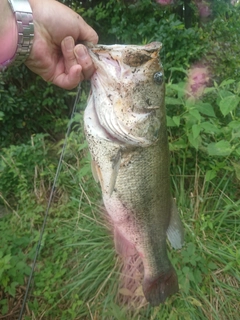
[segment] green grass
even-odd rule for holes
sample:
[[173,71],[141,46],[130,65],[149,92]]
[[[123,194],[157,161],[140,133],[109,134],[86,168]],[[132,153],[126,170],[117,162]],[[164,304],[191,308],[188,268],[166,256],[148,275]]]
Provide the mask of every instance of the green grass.
[[[175,251],[169,247],[169,256],[178,273],[180,292],[169,298],[165,304],[153,309],[148,306],[127,310],[118,303],[118,281],[121,263],[114,251],[111,232],[102,208],[100,189],[91,176],[90,162],[82,133],[73,131],[70,137],[66,155],[57,185],[56,194],[49,216],[34,276],[33,286],[27,304],[27,314],[24,319],[55,319],[118,319],[184,320],[188,319],[235,320],[239,319],[240,309],[239,305],[240,255],[239,243],[240,231],[240,203],[237,199],[235,186],[237,182],[232,172],[223,173],[210,181],[206,181],[200,160],[195,159],[190,165],[184,157],[177,161],[173,152],[172,169],[171,173],[173,190],[185,229],[185,243],[182,250]],[[21,305],[24,288],[36,247],[52,180],[56,169],[57,157],[55,153],[60,151],[61,144],[54,150],[51,145],[48,150],[44,138],[35,151],[49,154],[34,166],[32,180],[27,180],[24,168],[19,175],[18,162],[21,162],[22,150],[5,156],[6,161],[13,164],[10,171],[2,170],[2,179],[13,173],[17,184],[13,186],[16,194],[10,193],[3,201],[9,204],[9,213],[0,219],[0,262],[3,272],[0,276],[0,293],[2,297],[0,304],[0,314],[5,315],[11,312],[7,306],[11,299]],[[32,144],[24,149],[30,159],[32,152]]]

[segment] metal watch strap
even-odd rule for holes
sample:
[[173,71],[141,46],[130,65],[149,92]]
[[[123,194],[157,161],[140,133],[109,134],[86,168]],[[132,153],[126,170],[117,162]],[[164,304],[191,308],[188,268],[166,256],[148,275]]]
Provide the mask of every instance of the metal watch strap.
[[8,0],[9,3],[15,15],[17,24],[18,34],[18,40],[17,49],[15,54],[13,58],[11,59],[10,64],[14,63],[15,66],[17,66],[24,62],[27,58],[30,52],[33,42],[34,32],[34,28],[32,10],[30,5],[27,0]]

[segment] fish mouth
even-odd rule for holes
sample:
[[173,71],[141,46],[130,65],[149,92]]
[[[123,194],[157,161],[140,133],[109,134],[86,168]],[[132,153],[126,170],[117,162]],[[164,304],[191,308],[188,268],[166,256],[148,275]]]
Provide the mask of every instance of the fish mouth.
[[97,116],[99,124],[114,140],[126,144],[145,147],[151,145],[157,141],[160,127],[159,113],[158,111],[160,107],[157,103],[153,103],[140,92],[142,88],[146,91],[146,86],[151,87],[153,81],[151,76],[146,72],[150,66],[154,65],[154,71],[158,67],[157,62],[160,50],[162,45],[158,42],[154,42],[144,46],[132,45],[99,45],[91,46],[89,51],[96,69],[91,79],[94,110]]

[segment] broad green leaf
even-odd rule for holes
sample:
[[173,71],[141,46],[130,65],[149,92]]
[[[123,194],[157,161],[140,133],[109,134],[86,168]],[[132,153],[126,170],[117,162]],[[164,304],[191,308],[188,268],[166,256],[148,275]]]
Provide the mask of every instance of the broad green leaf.
[[190,111],[189,109],[189,114],[190,114],[199,121],[201,120],[201,116],[198,110],[196,109],[191,109]]
[[211,92],[216,91],[216,88],[212,87],[206,87],[204,90],[204,94],[210,93]]
[[194,243],[190,242],[189,243],[187,246],[187,249],[189,256],[193,256],[195,253],[196,247]]
[[199,145],[201,141],[200,136],[199,136],[196,138],[194,138],[192,131],[189,135],[188,133],[188,138],[191,145],[197,150],[198,150]]
[[189,100],[188,98],[185,102],[185,106],[187,110],[190,110],[195,108],[195,100],[189,98]]
[[178,116],[173,116],[173,118],[172,119],[177,126],[178,128],[180,124],[180,117]]
[[229,142],[224,140],[222,140],[216,143],[210,143],[207,148],[208,152],[209,155],[214,156],[227,156],[231,154],[232,150],[231,146]]
[[177,84],[171,84],[169,87],[169,88],[177,91],[178,93],[178,97],[180,98],[184,96],[185,94],[185,84],[184,82],[180,82]]
[[[192,271],[190,269],[190,273],[189,271],[188,276],[189,280],[195,282],[195,279]],[[195,268],[196,264],[196,263],[194,260],[190,262],[194,262],[192,264]]]
[[199,125],[201,125],[201,129],[202,127],[206,132],[210,133],[214,133],[218,134],[220,133],[220,129],[215,125],[211,124],[213,123],[207,122],[203,122]]
[[222,99],[219,104],[220,109],[223,115],[226,116],[227,114],[235,109],[239,103],[240,99],[238,96],[234,95],[230,96],[229,96]]
[[3,287],[7,287],[8,284],[10,279],[9,278],[9,277],[5,275],[6,276],[2,279],[1,283]]
[[176,127],[176,124],[171,117],[167,116],[167,127]]
[[182,103],[181,99],[169,97],[166,97],[165,100],[166,105],[178,105],[182,104]]
[[184,140],[180,138],[180,139],[171,143],[169,143],[169,144],[171,151],[174,150],[185,149],[187,147],[187,143],[184,141],[186,140]]
[[195,283],[199,283],[202,282],[202,278],[201,273],[199,269],[194,269],[193,272],[195,280]]
[[205,180],[206,182],[210,181],[216,177],[216,171],[214,170],[208,170],[205,175]]
[[14,281],[16,282],[13,282],[6,288],[10,295],[12,295],[14,297],[16,293],[16,287],[18,284],[18,282]]
[[79,122],[81,120],[82,116],[80,113],[76,113],[73,118],[72,121],[73,122]]
[[183,274],[187,275],[192,271],[188,268],[190,267],[184,266],[182,269]]
[[192,126],[193,138],[196,139],[199,135],[201,130],[201,126],[199,124],[195,124]]
[[16,265],[16,269],[24,269],[26,265],[25,262],[21,261],[19,261]]
[[201,113],[205,115],[207,115],[211,117],[216,117],[214,110],[211,104],[209,103],[199,103],[194,106],[198,109],[198,111]]
[[232,162],[236,175],[238,180],[240,180],[240,163],[238,163]]
[[[1,311],[2,315],[6,315],[8,312],[8,306],[9,308],[8,303],[5,304],[4,303],[1,307]],[[0,301],[3,302],[3,300]]]
[[240,131],[240,121],[231,121],[228,125],[230,128],[235,129],[239,129]]
[[234,96],[234,95],[231,91],[223,89],[219,90],[219,95],[220,99],[226,98],[227,97]]
[[221,87],[231,84],[235,82],[235,80],[231,79],[227,79],[229,80],[223,80],[221,84],[218,86]]
[[240,147],[236,149],[235,151],[240,157]]
[[232,139],[240,138],[240,130],[238,131],[233,132],[235,131],[232,131]]

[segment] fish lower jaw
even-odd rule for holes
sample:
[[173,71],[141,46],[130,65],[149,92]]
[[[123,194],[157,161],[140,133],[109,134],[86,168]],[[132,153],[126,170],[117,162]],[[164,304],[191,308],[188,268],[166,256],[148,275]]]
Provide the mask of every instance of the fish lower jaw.
[[157,306],[161,303],[164,303],[167,298],[168,297],[178,292],[179,288],[178,285],[178,281],[176,273],[173,267],[172,267],[166,272],[161,274],[157,277],[152,278],[148,276],[144,276],[142,287],[143,287],[143,292],[146,299],[150,304],[152,307]]

